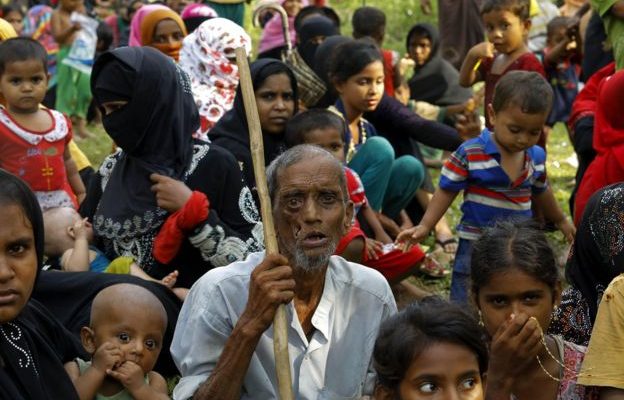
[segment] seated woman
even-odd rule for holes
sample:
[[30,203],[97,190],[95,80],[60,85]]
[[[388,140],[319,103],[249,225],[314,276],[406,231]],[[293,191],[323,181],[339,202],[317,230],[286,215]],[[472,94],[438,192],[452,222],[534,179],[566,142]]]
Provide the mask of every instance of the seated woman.
[[248,55],[251,51],[251,38],[240,26],[225,18],[213,18],[204,22],[194,31],[184,39],[179,64],[180,68],[189,75],[191,82],[191,89],[197,105],[200,117],[200,127],[193,137],[208,141],[208,133],[223,116],[228,111],[232,108],[239,80],[238,66],[235,61],[234,50],[239,47],[244,47]]
[[250,190],[244,185],[237,162],[226,150],[202,141],[194,141],[191,136],[199,126],[199,117],[187,75],[161,53],[148,47],[126,47],[101,55],[94,66],[91,81],[95,101],[102,111],[104,128],[121,150],[105,159],[91,184],[80,213],[91,220],[100,249],[111,259],[121,256],[129,256],[151,276],[160,279],[174,270],[179,270],[178,285],[187,288],[209,269],[242,259],[250,252],[260,249],[261,227]]
[[443,59],[440,53],[440,46],[439,33],[435,27],[426,23],[420,23],[413,26],[407,35],[406,46],[410,58],[414,60],[414,72],[408,83],[411,92],[410,99],[421,101],[440,106],[458,105],[467,102],[472,96],[472,89],[464,88],[459,85],[459,73],[449,62]]
[[29,399],[33,400],[50,399],[78,399],[78,395],[64,369],[64,363],[71,363],[74,358],[82,354],[79,343],[50,313],[42,304],[30,298],[43,263],[43,252],[44,236],[42,214],[36,197],[24,182],[3,170],[0,170],[0,219],[3,221],[0,228],[0,245],[2,262],[0,268],[0,358],[0,398],[14,400]]
[[567,340],[582,345],[588,345],[598,308],[606,288],[613,279],[624,272],[624,225],[620,216],[624,214],[624,183],[619,183],[608,186],[594,194],[588,201],[581,221],[577,228],[576,236],[565,270],[570,286],[563,291],[561,304],[556,313],[550,332],[561,335]]
[[[177,62],[179,57],[183,39],[188,34],[184,23],[180,16],[174,11],[164,6],[151,8],[150,6],[145,6],[138,10],[133,19],[137,21],[137,24],[132,24],[131,29],[138,27],[140,35],[138,35],[138,42],[136,41],[137,35],[134,34],[135,40],[130,43],[130,46],[148,46],[153,47],[172,58]],[[130,36],[133,37],[132,31]]]
[[372,42],[351,40],[339,45],[333,54],[329,76],[339,97],[335,104],[329,109],[344,118],[346,128],[345,149],[347,165],[360,175],[371,208],[392,220],[398,220],[403,210],[412,199],[424,180],[424,165],[413,156],[407,155],[395,159],[395,153],[390,143],[384,137],[378,136],[374,126],[362,117],[364,113],[374,111],[380,103],[384,90],[384,74],[382,54]]
[[[269,59],[260,59],[251,64],[250,69],[256,100],[264,144],[264,156],[266,166],[285,149],[284,136],[287,121],[297,112],[298,105],[297,86],[296,78],[290,68],[280,61]],[[233,154],[239,164],[244,176],[246,185],[255,192],[255,180],[251,155],[248,128],[241,88],[238,87],[233,106],[210,131],[209,137],[212,142],[224,148]]]

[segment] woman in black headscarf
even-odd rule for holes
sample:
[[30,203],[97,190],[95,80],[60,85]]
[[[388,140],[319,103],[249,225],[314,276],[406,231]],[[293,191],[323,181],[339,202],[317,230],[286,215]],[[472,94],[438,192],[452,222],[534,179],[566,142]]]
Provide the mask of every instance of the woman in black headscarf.
[[[267,165],[285,149],[284,134],[286,123],[297,111],[298,103],[296,78],[290,68],[285,64],[279,61],[271,59],[260,59],[251,64],[250,70],[262,131],[264,146],[264,158]],[[248,126],[240,85],[235,96],[233,108],[224,115],[208,134],[211,141],[231,152],[237,160],[243,173],[247,186],[255,191],[255,182],[250,147]]]
[[591,197],[585,208],[566,267],[566,277],[571,286],[563,291],[561,304],[555,314],[554,322],[550,327],[551,332],[562,335],[566,340],[583,345],[588,344],[599,305],[604,291],[613,279],[624,272],[624,182],[605,187]]
[[411,100],[423,101],[440,106],[458,105],[465,102],[473,96],[470,88],[464,88],[459,85],[459,75],[457,70],[440,55],[440,43],[438,31],[434,26],[426,23],[419,23],[411,28],[407,36],[406,43],[407,52],[415,62],[414,73],[408,83],[411,91]]
[[327,17],[320,15],[312,15],[303,21],[297,31],[298,42],[297,46],[297,50],[303,59],[310,68],[312,68],[314,64],[314,56],[319,45],[328,37],[338,35],[339,31],[334,22]]
[[102,164],[81,208],[82,215],[92,218],[95,233],[101,247],[111,260],[119,256],[130,256],[151,276],[160,279],[174,270],[179,270],[178,286],[188,287],[209,269],[243,259],[249,252],[260,249],[261,228],[250,191],[243,183],[237,163],[231,155],[217,146],[192,139],[191,135],[198,128],[199,118],[187,75],[161,53],[148,47],[117,49],[101,56],[94,65],[91,82],[94,99],[102,111],[104,128],[122,150],[108,157]]
[[43,262],[43,221],[39,205],[34,195],[25,183],[4,170],[0,170],[0,258],[0,399],[7,400],[31,399],[36,400],[79,399],[70,379],[65,372],[63,365],[81,354],[81,346],[63,326],[53,318],[49,311],[41,304],[30,297]]

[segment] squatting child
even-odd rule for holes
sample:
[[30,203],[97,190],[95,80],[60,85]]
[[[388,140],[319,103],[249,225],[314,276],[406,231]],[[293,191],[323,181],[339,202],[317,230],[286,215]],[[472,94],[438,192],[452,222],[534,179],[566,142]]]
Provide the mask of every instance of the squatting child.
[[14,38],[0,43],[0,93],[5,97],[6,107],[0,109],[0,167],[5,169],[26,181],[35,193],[42,210],[61,206],[76,207],[85,195],[85,189],[80,177],[75,163],[71,157],[68,145],[72,137],[72,126],[70,120],[60,112],[45,108],[40,105],[45,96],[48,82],[47,61],[47,53],[43,46],[36,41],[28,38]]
[[479,137],[466,141],[452,154],[443,167],[439,186],[419,225],[401,232],[396,240],[407,248],[425,238],[449,207],[459,192],[464,191],[464,200],[461,208],[463,215],[457,230],[460,240],[454,264],[450,295],[452,300],[464,303],[468,301],[467,287],[470,271],[470,255],[473,242],[479,238],[483,229],[501,219],[515,218],[530,218],[532,200],[548,220],[553,221],[570,242],[576,231],[560,209],[548,184],[545,166],[545,152],[541,147],[536,146],[551,108],[553,93],[547,82],[536,72],[514,71],[506,74],[497,85],[492,103],[486,107],[494,130],[485,129]]
[[148,400],[169,399],[167,384],[164,378],[153,370],[163,345],[163,340],[167,324],[167,313],[158,298],[145,288],[130,284],[117,284],[108,287],[99,292],[93,300],[89,326],[81,328],[81,340],[84,348],[92,357],[90,361],[76,359],[74,363],[68,363],[65,367],[81,399],[93,399],[97,400],[112,399],[123,399]]

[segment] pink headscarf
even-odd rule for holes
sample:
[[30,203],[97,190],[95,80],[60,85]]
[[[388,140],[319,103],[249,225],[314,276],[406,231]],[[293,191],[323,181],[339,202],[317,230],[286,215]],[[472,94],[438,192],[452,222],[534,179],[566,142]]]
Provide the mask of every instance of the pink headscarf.
[[217,12],[212,8],[205,4],[191,3],[186,6],[183,10],[181,14],[182,19],[185,20],[189,18],[200,17],[210,18],[214,18],[218,17]]
[[[285,41],[282,29],[281,16],[276,11],[273,16],[266,24],[262,32],[259,44],[258,52],[259,54],[272,49],[285,45]],[[296,43],[296,33],[294,24],[295,16],[288,16],[289,35],[294,49]],[[301,0],[301,6],[302,8],[308,5],[308,0]],[[280,4],[284,4],[285,0],[280,0]]]
[[169,9],[165,6],[160,4],[151,4],[142,6],[135,14],[132,19],[130,29],[129,41],[128,45],[134,47],[138,47],[143,45],[141,38],[141,24],[146,15],[153,11],[161,9]]

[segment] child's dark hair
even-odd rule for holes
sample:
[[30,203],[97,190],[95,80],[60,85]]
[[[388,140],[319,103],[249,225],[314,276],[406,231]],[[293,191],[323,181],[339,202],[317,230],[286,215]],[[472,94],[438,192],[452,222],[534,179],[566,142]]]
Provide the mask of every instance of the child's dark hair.
[[113,40],[113,30],[108,24],[104,22],[99,22],[96,32],[97,38],[97,51],[102,52],[109,50],[112,44]]
[[367,6],[356,9],[352,17],[353,37],[357,39],[363,37],[372,37],[376,39],[383,31],[386,25],[386,16],[384,12],[378,8]]
[[0,77],[4,72],[7,64],[17,62],[25,61],[34,59],[41,62],[45,72],[47,75],[47,53],[44,47],[37,41],[30,38],[20,37],[8,39],[0,43]]
[[535,72],[523,71],[512,71],[503,75],[496,86],[492,102],[492,106],[495,113],[503,110],[511,104],[519,106],[524,113],[533,114],[550,112],[553,100],[553,90],[547,81],[539,74]]
[[344,136],[345,127],[344,122],[339,116],[332,112],[325,109],[311,109],[298,114],[289,120],[286,126],[284,139],[285,143],[288,148],[301,144],[306,144],[305,137],[312,130],[334,128]]
[[567,17],[562,16],[558,16],[550,20],[550,21],[547,25],[547,36],[550,37],[554,35],[558,30],[562,28],[566,28],[567,29],[569,24],[570,24],[571,19]]
[[376,61],[384,62],[379,48],[370,39],[366,39],[352,40],[344,43],[336,47],[332,55],[329,72],[330,79],[336,82],[346,82],[350,77],[359,73],[370,64]]
[[521,221],[511,219],[498,222],[493,226],[485,230],[481,237],[474,243],[471,258],[470,272],[472,287],[472,293],[476,298],[479,294],[479,290],[491,280],[494,274],[505,272],[513,268],[520,270],[545,284],[554,291],[559,281],[559,276],[554,253],[547,240],[543,231],[539,230],[537,224],[531,220]]
[[437,297],[427,297],[418,303],[414,303],[382,323],[374,348],[373,355],[374,367],[377,373],[379,384],[391,390],[397,390],[412,362],[425,350],[438,343],[450,343],[466,347],[476,355],[479,366],[479,371],[482,375],[487,371],[488,357],[487,347],[483,339],[483,331],[479,326],[476,319],[463,308],[456,304],[450,303]]
[[521,21],[525,21],[530,19],[530,0],[485,0],[482,5],[480,10],[480,14],[483,15],[490,12],[503,10],[512,12],[515,15],[519,17]]

